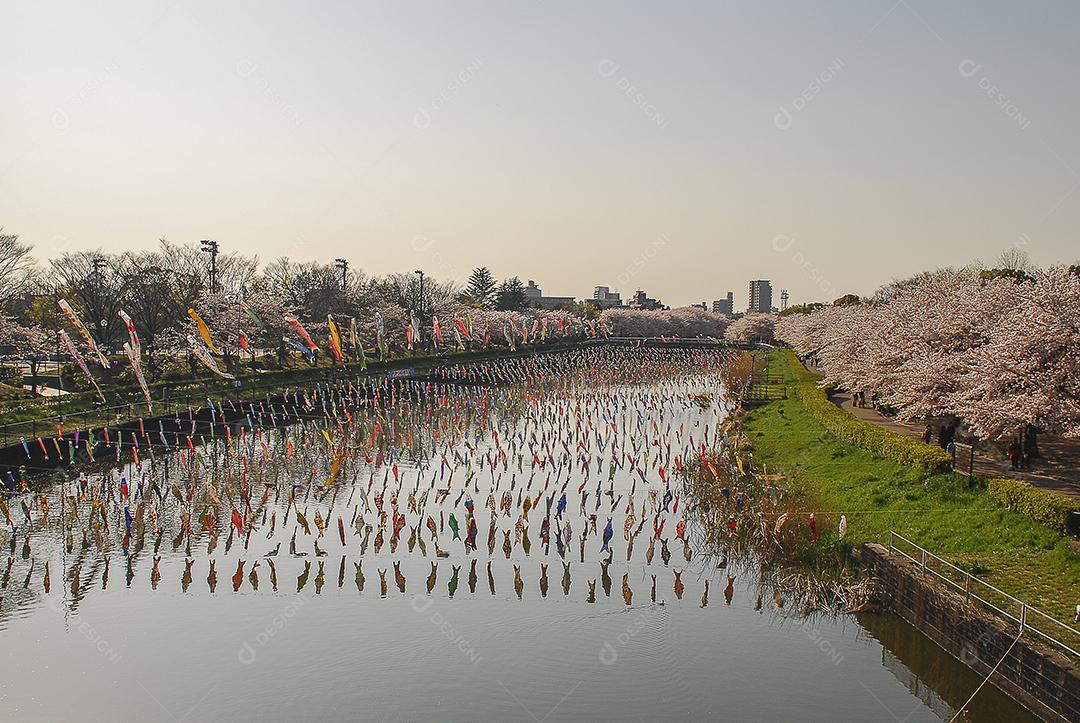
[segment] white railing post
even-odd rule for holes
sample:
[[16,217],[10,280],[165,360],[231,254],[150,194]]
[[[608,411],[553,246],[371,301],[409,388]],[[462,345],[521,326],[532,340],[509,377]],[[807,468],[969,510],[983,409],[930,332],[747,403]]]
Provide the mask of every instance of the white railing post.
[[[988,583],[948,562],[901,535],[890,529],[889,534],[890,553],[894,551],[913,563],[920,565],[924,578],[927,574],[930,557],[963,576],[963,586],[937,572],[931,571],[943,582],[960,590],[969,602],[973,600],[990,609],[995,615],[1012,623],[1019,623],[1019,633],[1034,633],[1076,659],[1080,659],[1080,650],[1070,646],[1070,641],[1075,640],[1080,631]],[[1040,629],[1039,625],[1028,626],[1028,618],[1031,611],[1041,618],[1045,618],[1049,624],[1058,626],[1053,630],[1065,630],[1067,635],[1060,634],[1056,637]],[[996,598],[982,596],[972,589],[976,583],[1009,602],[1003,603],[990,602]],[[896,546],[896,538],[921,552],[919,560]],[[1012,614],[1008,609],[1012,605],[1019,605],[1019,617]]]

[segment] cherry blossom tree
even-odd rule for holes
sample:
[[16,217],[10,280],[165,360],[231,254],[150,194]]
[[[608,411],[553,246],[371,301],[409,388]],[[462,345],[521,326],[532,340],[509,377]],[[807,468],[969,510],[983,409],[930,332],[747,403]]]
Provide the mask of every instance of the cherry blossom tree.
[[[281,298],[264,292],[249,296],[243,296],[221,293],[201,295],[194,307],[210,328],[215,346],[222,354],[227,368],[232,368],[241,351],[240,336],[244,336],[249,348],[277,348],[281,356],[282,336],[290,330],[284,318],[292,310]],[[182,328],[184,339],[189,333],[199,339],[199,333],[194,320],[187,316],[185,308]],[[318,343],[317,330],[309,327],[309,331]]]
[[990,332],[986,343],[962,357],[958,389],[949,399],[958,416],[964,418],[978,434],[991,438],[1003,438],[1031,426],[1060,432],[1070,436],[1080,436],[1080,277],[1061,267],[1034,273],[1030,280],[1015,285],[1022,293],[1017,303],[1004,311]]
[[24,326],[5,315],[0,315],[0,345],[13,347],[15,359],[27,365],[31,381],[31,393],[37,394],[41,364],[45,361],[48,355],[56,350],[57,344],[54,334],[38,326]]
[[676,336],[681,337],[707,337],[722,338],[731,321],[726,315],[706,311],[698,307],[684,307],[666,310],[608,309],[601,314],[600,324],[614,336],[645,337]]
[[745,342],[769,342],[773,340],[777,317],[772,314],[756,313],[747,314],[731,323],[725,331],[725,338],[730,341]]
[[1000,439],[1034,426],[1071,435],[1080,435],[1080,279],[1073,270],[1062,268],[1028,271],[1021,274],[996,273],[970,268],[932,272],[887,286],[867,302],[821,309],[811,314],[786,316],[777,323],[777,336],[803,356],[813,355],[826,381],[852,390],[877,392],[880,402],[896,410],[899,418],[920,420],[949,415],[965,421],[978,436]]

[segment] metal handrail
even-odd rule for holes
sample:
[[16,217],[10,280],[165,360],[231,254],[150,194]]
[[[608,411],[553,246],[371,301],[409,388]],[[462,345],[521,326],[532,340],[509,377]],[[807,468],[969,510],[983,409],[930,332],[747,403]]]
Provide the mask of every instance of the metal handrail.
[[[1008,593],[984,581],[915,543],[897,532],[890,529],[888,543],[889,554],[898,554],[920,567],[924,576],[929,574],[962,593],[969,600],[974,600],[993,611],[1013,624],[1019,626],[1019,632],[1030,632],[1075,658],[1080,659],[1080,652],[1064,641],[1032,625],[1032,616],[1046,620],[1071,634],[1075,640],[1080,640],[1080,631]],[[1018,606],[1018,615],[1003,609],[989,600],[972,591],[973,584],[985,587],[996,595]],[[930,560],[939,563],[958,574],[964,581],[963,585],[940,573],[929,565]],[[920,554],[917,558],[897,546],[895,540],[900,540],[916,550]]]

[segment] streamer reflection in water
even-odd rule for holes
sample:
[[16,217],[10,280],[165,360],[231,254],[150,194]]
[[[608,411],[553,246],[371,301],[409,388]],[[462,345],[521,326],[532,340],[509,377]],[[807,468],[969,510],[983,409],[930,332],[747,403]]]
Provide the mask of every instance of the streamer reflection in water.
[[[728,407],[720,375],[729,352],[597,348],[443,369],[431,380],[352,379],[215,409],[216,424],[176,418],[173,432],[99,441],[96,457],[121,463],[74,471],[70,478],[6,499],[24,518],[10,528],[0,616],[6,647],[22,661],[48,661],[71,686],[64,696],[42,695],[46,682],[12,670],[12,700],[40,700],[42,717],[58,718],[80,701],[82,717],[102,720],[119,700],[63,626],[84,616],[124,654],[120,658],[166,708],[183,715],[201,689],[218,716],[306,717],[284,691],[331,681],[339,712],[355,705],[349,681],[362,674],[370,717],[455,717],[430,694],[430,680],[446,680],[442,693],[485,718],[510,719],[526,713],[504,685],[527,705],[543,705],[526,691],[552,693],[544,711],[573,689],[552,717],[670,717],[665,700],[677,700],[696,717],[708,717],[720,704],[739,718],[786,717],[760,686],[716,687],[712,675],[715,662],[738,659],[744,673],[772,671],[776,660],[795,661],[801,679],[831,693],[805,702],[826,717],[877,717],[881,710],[850,677],[823,660],[811,641],[794,637],[757,611],[786,614],[781,597],[763,604],[761,589],[736,590],[736,578],[753,581],[753,569],[721,574],[682,472],[704,450],[724,450],[735,443],[722,430]],[[255,671],[290,680],[280,691],[240,681],[219,692],[211,682],[236,679],[222,661],[277,618],[278,574],[296,576],[295,594],[311,599],[254,656]],[[874,657],[841,619],[820,628],[881,700],[911,709],[912,695],[865,664]],[[595,676],[595,661],[609,639],[617,643],[619,680]],[[658,612],[623,642],[619,612],[644,606]],[[123,694],[132,714],[155,718],[164,714],[152,699]],[[475,700],[476,677],[461,678],[461,663],[482,666],[487,697]],[[409,595],[428,596],[439,607],[418,623]],[[293,659],[315,660],[316,652],[342,664],[297,670]],[[125,564],[126,586],[107,586],[111,560]],[[560,563],[562,596],[548,594],[551,561]],[[725,606],[708,606],[709,584],[724,583]],[[364,562],[380,576],[377,595],[365,586]],[[58,601],[59,622],[40,613],[44,598]],[[326,559],[337,558],[337,585],[326,585]],[[231,572],[231,584],[218,588],[217,564]],[[425,581],[425,592],[407,593],[409,578]],[[478,562],[485,564],[487,591],[478,590]],[[241,424],[223,425],[228,410],[244,416]],[[158,669],[141,663],[148,658],[172,661]],[[458,588],[462,566],[468,566],[467,591]],[[10,592],[11,580],[23,581],[18,596]],[[355,586],[343,584],[350,563]],[[66,583],[51,585],[52,570]]]

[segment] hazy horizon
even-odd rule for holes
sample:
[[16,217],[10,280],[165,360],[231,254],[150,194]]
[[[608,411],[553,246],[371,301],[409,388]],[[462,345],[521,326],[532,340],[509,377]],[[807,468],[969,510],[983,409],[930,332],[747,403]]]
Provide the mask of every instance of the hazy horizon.
[[794,303],[869,293],[887,281],[941,266],[993,261],[1004,248],[1021,248],[1039,265],[1076,262],[1080,144],[1068,123],[1078,108],[1080,6],[1062,1],[1027,5],[882,0],[870,3],[645,5],[332,4],[305,6],[192,2],[15,5],[1,11],[8,38],[0,52],[0,89],[8,107],[0,121],[0,226],[34,246],[37,259],[94,247],[113,252],[212,237],[227,251],[330,263],[341,255],[370,275],[414,270],[463,282],[473,266],[488,266],[496,276],[532,279],[549,295],[588,297],[596,284],[618,289],[626,300],[637,287],[673,307],[721,298],[730,289],[743,309],[750,279],[771,279],[776,306],[785,287]]

